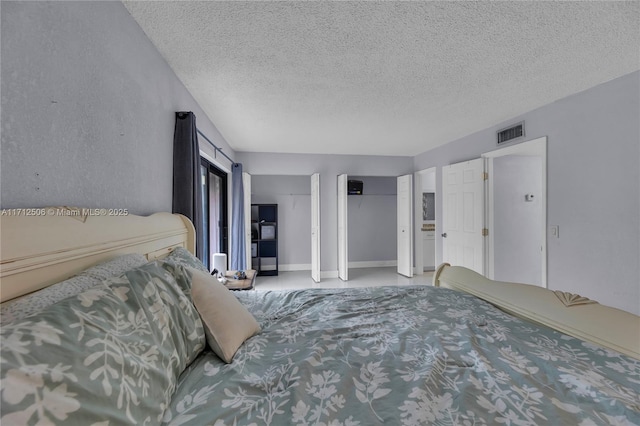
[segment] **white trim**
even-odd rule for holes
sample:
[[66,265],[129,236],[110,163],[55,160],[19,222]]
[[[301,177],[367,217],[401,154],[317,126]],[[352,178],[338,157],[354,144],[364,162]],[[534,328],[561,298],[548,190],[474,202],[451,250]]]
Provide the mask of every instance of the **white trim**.
[[341,174],[337,176],[337,236],[338,248],[337,252],[338,270],[339,278],[344,281],[348,281],[348,251],[348,212],[347,189],[347,174]]
[[[243,217],[244,225],[245,251],[245,261],[247,270],[252,266],[252,243],[251,212],[251,189],[252,179],[250,174],[246,172],[242,172],[243,192],[244,198],[243,202],[244,218]],[[231,228],[229,225],[229,242],[231,235]],[[227,179],[230,181],[233,179]]]
[[393,267],[397,266],[397,260],[383,260],[379,261],[367,261],[349,262],[348,265],[349,268],[361,268],[384,267]]
[[311,270],[311,264],[279,264],[278,267],[279,271],[287,272],[288,271],[300,271]]
[[414,275],[422,275],[423,263],[424,263],[423,254],[424,244],[421,237],[422,219],[422,174],[426,171],[424,170],[414,172],[414,210],[414,264],[413,271]]
[[490,230],[488,237],[484,239],[485,260],[485,276],[490,279],[495,278],[495,231],[494,208],[494,193],[493,180],[489,180],[494,175],[493,160],[492,158],[488,158],[483,155],[484,167],[484,171],[488,174],[489,178],[484,183],[485,198],[484,205],[484,216],[485,220],[484,227]]
[[321,282],[321,277],[320,273],[321,265],[321,229],[320,178],[319,173],[315,173],[310,176],[311,192],[311,267],[310,267],[312,279],[316,282]]
[[206,152],[200,148],[199,155],[204,158],[217,168],[224,172],[228,174],[231,174],[231,168],[228,166],[224,165],[210,155]]
[[[397,210],[396,234],[397,244],[397,272],[402,275],[409,277],[413,277],[414,258],[414,198],[413,181],[414,173],[396,177],[397,185],[397,194],[396,198]],[[406,192],[406,199],[403,197]]]
[[337,278],[339,277],[337,269],[333,271],[321,271],[321,277],[322,279],[327,278],[327,279],[332,278]]
[[537,156],[541,154],[541,149],[546,149],[547,136],[523,142],[506,147],[497,149],[480,155],[484,158],[493,158],[508,155],[526,155]]

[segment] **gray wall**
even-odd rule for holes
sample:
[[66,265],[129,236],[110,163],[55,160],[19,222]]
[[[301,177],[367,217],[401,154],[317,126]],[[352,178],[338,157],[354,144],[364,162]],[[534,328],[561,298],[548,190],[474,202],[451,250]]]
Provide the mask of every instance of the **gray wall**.
[[363,181],[363,195],[351,195],[347,196],[348,206],[348,258],[349,264],[356,262],[382,262],[397,261],[397,177],[389,177],[353,176],[349,175],[349,179],[359,180]]
[[[496,149],[495,132],[506,125],[525,119],[526,140],[548,136],[547,167],[547,224],[560,226],[560,239],[548,238],[548,288],[578,293],[615,307],[640,315],[640,72],[635,72],[545,106],[414,157],[415,171],[437,166],[437,187],[441,188],[441,166],[479,157],[483,153]],[[441,227],[441,193],[437,192],[437,226]],[[441,241],[437,241],[437,251],[441,260]]]
[[[233,152],[128,12],[120,2],[3,2],[1,6],[1,151],[0,168],[0,207],[5,208],[65,205],[124,208],[135,214],[147,214],[158,211],[172,211],[172,146],[176,110],[194,111],[200,129],[232,156]],[[208,143],[201,141],[201,149],[213,153]]]
[[237,152],[236,160],[243,163],[244,170],[253,175],[310,175],[314,173],[320,173],[321,247],[321,271],[326,274],[334,274],[337,270],[337,176],[342,173],[352,176],[396,176],[413,173],[413,162],[411,157],[392,157],[370,156],[297,154],[260,153]]
[[[490,181],[493,185],[494,193],[494,225],[493,229],[494,241],[494,280],[542,285],[542,249],[541,220],[542,162],[540,157],[508,155],[493,159],[493,175]],[[525,194],[534,194],[532,201],[525,201]]]
[[278,204],[278,258],[280,270],[311,269],[311,215],[310,176],[286,176],[252,175],[251,183],[252,203],[257,204]]

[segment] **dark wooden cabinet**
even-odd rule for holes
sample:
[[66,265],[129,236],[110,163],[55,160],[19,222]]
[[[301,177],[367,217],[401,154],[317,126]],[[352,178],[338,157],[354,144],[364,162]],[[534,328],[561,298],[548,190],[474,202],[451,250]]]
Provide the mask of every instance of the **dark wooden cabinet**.
[[252,244],[251,248],[252,260],[252,269],[256,270],[258,275],[278,275],[278,213],[277,204],[251,204],[251,210]]

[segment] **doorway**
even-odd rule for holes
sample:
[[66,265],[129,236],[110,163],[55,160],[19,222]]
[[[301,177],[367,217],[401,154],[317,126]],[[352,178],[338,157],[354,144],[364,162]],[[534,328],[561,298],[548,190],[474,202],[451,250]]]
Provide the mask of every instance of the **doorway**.
[[433,271],[437,265],[436,260],[435,236],[436,234],[436,213],[435,202],[437,189],[436,184],[436,167],[419,171],[415,173],[415,215],[414,233],[415,249],[415,264],[416,274],[421,275],[426,271]]
[[347,282],[349,275],[349,269],[379,267],[398,267],[398,273],[408,276],[413,276],[413,218],[411,205],[413,197],[412,175],[398,177],[392,176],[355,176],[343,174],[337,177],[338,211],[337,219],[338,229],[338,278]]
[[355,268],[389,266],[395,266],[397,257],[396,248],[396,177],[353,176],[349,175],[349,181],[363,182],[363,189],[361,194],[357,194],[352,191],[348,191],[347,203],[348,207],[348,268]]
[[518,282],[547,287],[546,258],[547,245],[546,236],[546,137],[536,139],[483,154],[489,177],[487,185],[487,223],[489,230],[487,242],[486,270],[489,278],[501,281]]
[[[310,175],[252,175],[246,174],[245,189],[246,204],[273,204],[277,205],[278,218],[277,238],[278,270],[284,272],[310,270],[313,281],[320,282],[320,198],[319,190],[320,178],[319,174]],[[251,248],[251,231],[246,238]]]
[[485,196],[485,186],[484,161],[480,158],[471,160],[442,167],[442,250],[443,262],[466,267],[482,275],[486,274],[485,262],[486,256],[485,238],[486,234],[484,210],[486,205]]
[[228,253],[227,177],[227,173],[219,169],[207,160],[201,157],[201,168],[202,189],[201,193],[203,210],[203,252],[206,256],[203,260],[204,265],[211,270],[213,255],[216,253]]

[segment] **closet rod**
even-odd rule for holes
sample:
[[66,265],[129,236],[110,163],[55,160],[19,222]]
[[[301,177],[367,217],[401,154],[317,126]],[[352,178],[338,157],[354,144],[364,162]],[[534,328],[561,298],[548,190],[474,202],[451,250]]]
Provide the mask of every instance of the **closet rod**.
[[234,167],[238,163],[236,163],[227,155],[222,151],[222,149],[217,146],[199,129],[197,129],[197,133],[203,137],[209,144],[213,146],[215,150],[221,154],[231,162]]

